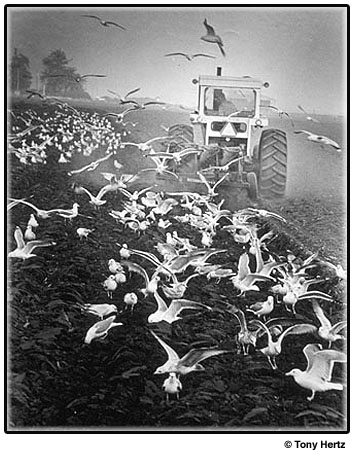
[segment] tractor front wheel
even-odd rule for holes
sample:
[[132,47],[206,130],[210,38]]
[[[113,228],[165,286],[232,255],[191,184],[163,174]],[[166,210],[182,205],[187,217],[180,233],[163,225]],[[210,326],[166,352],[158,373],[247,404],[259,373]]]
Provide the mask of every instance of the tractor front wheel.
[[286,187],[287,169],[287,140],[285,132],[277,129],[267,129],[262,132],[259,144],[258,151],[258,184],[260,194],[265,197],[279,197],[284,196]]
[[249,184],[248,193],[249,198],[252,200],[256,200],[258,196],[258,183],[256,174],[253,172],[249,172],[246,177]]

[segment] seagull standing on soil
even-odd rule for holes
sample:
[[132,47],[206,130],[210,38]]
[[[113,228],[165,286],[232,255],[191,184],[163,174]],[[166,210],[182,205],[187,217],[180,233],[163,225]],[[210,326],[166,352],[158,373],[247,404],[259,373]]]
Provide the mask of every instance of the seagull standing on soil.
[[165,364],[157,368],[154,373],[155,374],[174,373],[178,375],[185,375],[194,371],[204,371],[205,369],[202,365],[198,364],[205,359],[225,353],[230,352],[229,350],[220,350],[204,348],[196,349],[192,349],[185,355],[181,358],[179,358],[178,354],[169,346],[152,331],[151,333],[164,349],[168,356],[168,359]]
[[172,394],[176,394],[177,400],[179,397],[179,393],[182,389],[182,384],[179,379],[176,373],[175,372],[171,372],[168,377],[164,382],[162,386],[166,393],[166,398],[168,402],[169,400],[169,395]]
[[76,231],[81,241],[82,238],[87,238],[89,234],[93,232],[94,231],[93,229],[83,228],[78,228],[77,231]]
[[224,57],[226,56],[225,52],[223,48],[223,44],[222,40],[220,36],[216,35],[215,31],[213,27],[207,23],[207,19],[205,19],[203,23],[206,28],[207,32],[206,36],[201,37],[201,39],[207,42],[213,43],[217,44],[221,52]]
[[343,385],[340,383],[335,383],[331,382],[333,367],[335,362],[346,363],[347,359],[345,353],[335,350],[322,350],[322,346],[319,344],[309,344],[304,347],[303,352],[305,354],[307,361],[307,367],[305,371],[301,371],[300,369],[293,369],[285,374],[287,376],[293,376],[295,382],[304,388],[311,390],[312,394],[307,398],[308,402],[313,400],[316,392],[322,392],[330,390],[343,390]]

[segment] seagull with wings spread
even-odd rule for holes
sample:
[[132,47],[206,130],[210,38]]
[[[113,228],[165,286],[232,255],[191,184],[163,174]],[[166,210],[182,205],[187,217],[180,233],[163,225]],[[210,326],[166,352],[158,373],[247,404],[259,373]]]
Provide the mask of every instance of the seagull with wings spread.
[[207,19],[205,19],[203,23],[206,28],[207,32],[208,33],[204,36],[200,38],[207,42],[217,44],[221,52],[224,57],[226,56],[225,52],[223,48],[223,44],[222,40],[220,36],[216,35],[215,31],[213,27],[207,23]]
[[306,119],[310,121],[315,123],[320,124],[320,121],[316,119],[309,115],[309,113],[300,105],[298,105],[298,109],[303,113],[306,115]]
[[52,246],[56,244],[55,242],[47,242],[40,240],[35,240],[25,243],[22,231],[17,225],[14,232],[14,236],[17,246],[15,250],[11,251],[8,255],[8,257],[15,258],[19,258],[25,260],[32,257],[37,257],[32,252],[35,248]]
[[295,133],[293,134],[306,134],[307,136],[307,140],[310,141],[320,144],[323,149],[323,145],[327,145],[333,148],[338,152],[341,152],[341,148],[339,144],[333,140],[325,136],[315,134],[306,130],[298,130],[293,132]]
[[151,333],[164,349],[168,356],[168,359],[165,364],[159,367],[155,370],[154,374],[175,373],[178,375],[185,375],[194,371],[203,371],[206,369],[198,363],[213,356],[220,355],[231,351],[227,350],[221,350],[204,348],[196,349],[192,349],[185,355],[181,358],[179,358],[178,354],[152,331]]
[[333,369],[335,362],[346,363],[347,359],[345,353],[335,350],[322,350],[322,346],[319,344],[309,344],[304,347],[303,352],[305,354],[307,361],[307,366],[305,370],[293,369],[285,374],[287,376],[292,376],[296,382],[298,384],[304,388],[311,390],[312,394],[306,400],[311,401],[314,399],[316,392],[322,392],[330,390],[343,390],[343,384],[331,382]]
[[168,307],[165,302],[161,296],[155,290],[154,295],[158,308],[158,310],[148,316],[148,323],[155,323],[159,322],[164,321],[170,324],[181,319],[179,315],[183,309],[204,309],[211,310],[210,307],[197,302],[185,299],[173,299]]
[[168,57],[181,56],[185,58],[189,61],[191,61],[196,58],[200,57],[211,58],[215,58],[215,56],[207,54],[202,53],[192,54],[188,54],[181,52],[173,52],[165,55],[163,56]]
[[117,23],[112,21],[106,21],[97,16],[93,15],[81,15],[81,17],[94,18],[92,19],[98,20],[101,25],[105,27],[109,27],[111,26],[116,27],[122,30],[126,31],[126,28],[125,28]]

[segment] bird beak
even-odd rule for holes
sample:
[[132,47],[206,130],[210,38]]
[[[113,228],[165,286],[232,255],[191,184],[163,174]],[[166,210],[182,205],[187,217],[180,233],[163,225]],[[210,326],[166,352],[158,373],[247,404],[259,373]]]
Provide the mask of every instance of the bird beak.
[[287,372],[286,374],[285,372],[285,376],[291,376],[291,372]]

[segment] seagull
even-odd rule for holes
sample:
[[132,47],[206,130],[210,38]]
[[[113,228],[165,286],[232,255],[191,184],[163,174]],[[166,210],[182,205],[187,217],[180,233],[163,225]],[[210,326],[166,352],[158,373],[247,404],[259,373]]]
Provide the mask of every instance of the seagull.
[[254,320],[250,323],[260,326],[258,327],[267,333],[268,341],[268,345],[259,351],[266,356],[273,370],[277,369],[277,365],[275,360],[276,356],[279,356],[281,352],[282,344],[283,339],[288,335],[293,334],[302,334],[315,333],[317,330],[316,326],[311,324],[299,324],[293,325],[284,330],[279,336],[276,341],[273,340],[272,335],[268,327],[264,323],[259,320]]
[[209,198],[213,198],[213,197],[217,196],[216,189],[229,175],[228,171],[225,175],[223,175],[212,187],[209,182],[202,173],[197,171],[197,174],[200,179],[205,185],[207,189]]
[[123,271],[123,266],[118,262],[117,262],[113,259],[109,259],[108,264],[109,271],[113,274],[115,274]]
[[332,326],[331,322],[325,315],[317,300],[313,299],[312,302],[313,309],[316,316],[322,325],[319,327],[318,332],[319,337],[329,342],[329,348],[331,348],[331,344],[337,340],[345,338],[343,336],[338,334],[338,332],[345,328],[348,322],[344,321],[341,321]]
[[165,380],[162,386],[166,393],[166,398],[168,402],[169,400],[169,395],[172,394],[176,394],[177,400],[179,397],[179,393],[182,389],[182,384],[179,379],[176,373],[175,372],[171,372],[170,374],[169,372],[169,377]]
[[40,240],[35,240],[25,243],[22,231],[17,225],[14,232],[14,236],[17,246],[17,248],[9,253],[7,257],[18,258],[25,260],[32,257],[37,257],[36,254],[32,254],[35,248],[53,246],[57,244],[54,242],[47,242]]
[[23,204],[28,206],[35,210],[37,216],[42,219],[45,219],[52,215],[63,211],[63,209],[58,209],[46,210],[40,209],[35,206],[27,201],[23,200],[24,199],[19,200],[17,199],[9,198],[14,203],[13,206],[20,204]]
[[103,286],[104,288],[107,292],[107,296],[112,299],[112,295],[115,290],[116,290],[118,285],[115,278],[115,275],[111,275],[104,281]]
[[[132,102],[128,99],[127,98],[133,94],[141,90],[141,88],[136,88],[130,91],[122,97],[122,96],[114,91],[108,89],[107,91],[119,98],[121,104],[129,103]],[[135,127],[135,125],[132,126]]]
[[113,275],[115,280],[118,284],[124,284],[127,280],[127,278],[124,272],[125,271],[119,271]]
[[94,19],[98,20],[102,26],[106,27],[113,26],[120,28],[122,30],[126,31],[126,28],[125,28],[117,23],[115,22],[110,21],[106,21],[97,16],[91,15],[81,15],[81,17],[93,18]]
[[199,57],[212,58],[216,58],[215,56],[207,54],[202,53],[192,54],[191,55],[181,52],[172,52],[174,53],[169,53],[163,56],[166,56],[164,57],[175,56],[181,56],[185,58],[189,61],[191,61],[195,58]]
[[319,344],[309,344],[304,347],[303,352],[305,354],[307,361],[307,367],[305,371],[301,371],[300,369],[293,369],[285,374],[287,376],[293,376],[295,382],[304,388],[311,390],[312,394],[307,398],[308,402],[313,400],[316,392],[322,392],[330,390],[343,390],[343,385],[339,383],[335,383],[331,382],[333,367],[335,362],[346,363],[347,359],[345,353],[335,350],[322,350],[322,346]]
[[108,201],[106,200],[102,200],[103,196],[107,194],[109,192],[118,190],[116,186],[112,184],[108,184],[101,188],[99,192],[96,196],[92,195],[90,191],[85,188],[81,186],[77,187],[78,193],[85,193],[90,197],[90,201],[89,202],[96,207],[98,207],[103,205]]
[[306,119],[312,122],[319,124],[320,122],[320,121],[310,116],[306,110],[300,105],[298,105],[298,109],[303,113],[306,115]]
[[223,172],[227,172],[232,164],[236,163],[244,159],[244,156],[240,157],[233,159],[224,165],[222,166],[210,166],[201,170],[200,173],[207,172],[215,170]]
[[296,134],[300,134],[302,133],[308,135],[307,140],[317,143],[321,144],[323,148],[323,145],[327,145],[334,148],[337,152],[341,152],[341,148],[338,143],[331,139],[325,136],[317,135],[308,131],[304,130],[298,130],[293,132]]
[[26,240],[35,240],[36,238],[36,236],[31,225],[27,225],[25,232],[24,237]]
[[97,316],[102,320],[107,316],[117,312],[117,308],[115,305],[111,304],[104,303],[102,304],[91,304],[87,303],[82,306],[82,307],[84,311]]
[[259,291],[259,287],[255,285],[255,281],[271,281],[275,282],[275,279],[269,276],[262,275],[255,273],[251,273],[249,266],[249,257],[247,253],[242,253],[239,259],[238,267],[238,271],[237,275],[231,278],[231,280],[235,288],[236,288],[243,294],[247,291]]
[[[106,75],[98,74],[86,74],[82,75],[62,74],[54,74],[52,75],[48,75],[45,77],[50,78],[54,78],[61,77],[68,78],[78,83],[79,83],[86,79],[91,77],[98,78],[102,78],[107,77]],[[74,112],[78,113],[77,110],[73,109],[71,110],[76,111]],[[67,105],[69,104],[65,104],[63,105]]]
[[155,323],[159,322],[164,321],[170,324],[181,319],[178,314],[185,309],[206,309],[211,310],[211,308],[203,304],[185,299],[174,299],[168,307],[165,302],[161,296],[155,290],[154,296],[158,306],[158,310],[148,316],[148,323]]
[[275,106],[269,105],[264,107],[272,109],[276,111],[277,111],[280,118],[282,118],[284,115],[288,117],[290,121],[292,126],[294,127],[294,123],[291,117],[287,112],[282,110]]
[[62,217],[69,220],[78,216],[79,215],[78,210],[79,205],[78,203],[74,203],[72,209],[65,210],[63,209],[57,209],[57,214]]
[[27,89],[26,92],[30,94],[27,97],[27,99],[29,99],[35,96],[37,96],[41,99],[44,100],[47,98],[39,92],[39,91]]
[[206,28],[207,32],[206,36],[201,37],[201,39],[207,42],[213,43],[217,44],[221,52],[224,57],[226,56],[225,52],[223,48],[223,44],[222,40],[220,36],[216,35],[215,31],[213,27],[207,23],[207,19],[205,19],[203,23]]
[[93,171],[103,162],[109,159],[113,154],[112,152],[105,156],[92,162],[89,164],[79,169],[75,170],[71,170],[68,174],[70,176],[81,173],[85,171]]
[[154,374],[174,373],[177,375],[185,375],[194,371],[203,371],[206,369],[198,363],[208,358],[229,352],[228,350],[220,350],[204,348],[196,349],[192,349],[185,355],[181,358],[179,358],[178,354],[169,346],[152,331],[151,333],[164,349],[168,356],[168,359],[165,364],[159,367],[155,370]]
[[169,298],[174,299],[182,298],[187,288],[189,281],[194,278],[199,276],[199,273],[195,273],[187,277],[185,281],[179,282],[170,286],[163,285],[162,288],[163,291],[165,296]]
[[33,228],[37,228],[39,225],[34,215],[32,214],[31,213],[30,218],[27,224],[27,225],[32,227]]
[[175,161],[177,164],[181,163],[182,159],[190,155],[196,155],[194,154],[200,155],[202,151],[200,149],[192,148],[189,148],[179,151],[171,153],[167,152],[158,152],[143,154],[146,157],[151,157],[151,155],[154,157],[163,158],[167,158],[167,159]]
[[80,241],[83,237],[85,238],[89,237],[87,236],[94,231],[93,229],[83,228],[78,228],[77,231],[76,231],[80,239]]
[[262,315],[265,320],[265,316],[269,314],[273,311],[274,307],[274,297],[272,296],[268,296],[267,300],[262,302],[258,302],[254,304],[252,304],[248,309],[247,307],[247,311],[254,313],[257,317],[261,317]]
[[335,273],[338,278],[343,280],[347,280],[347,273],[346,271],[341,264],[335,265],[332,263],[328,261],[323,261],[320,263],[322,263],[332,269]]
[[236,317],[240,325],[240,330],[236,337],[235,335],[236,342],[240,344],[244,355],[248,355],[250,345],[256,347],[257,335],[254,331],[249,331],[244,312],[242,310],[231,305],[228,305],[228,312],[229,312]]
[[125,306],[130,306],[132,311],[133,311],[134,307],[137,303],[138,302],[138,298],[136,294],[133,292],[131,293],[126,293],[124,296],[123,302],[127,305]]
[[115,317],[116,316],[112,316],[100,321],[96,323],[87,331],[84,342],[89,345],[93,340],[98,339],[103,339],[108,336],[108,331],[112,328],[114,327],[124,325],[121,323],[114,323]]
[[116,118],[117,122],[122,122],[124,118],[128,113],[132,111],[136,111],[136,108],[129,108],[120,113],[112,112],[107,113],[103,115],[103,117],[112,116]]
[[[152,148],[151,144],[157,141],[170,140],[171,140],[171,136],[161,136],[159,137],[155,137],[145,142],[140,143],[128,142],[122,142],[119,147],[123,149],[127,146],[134,146],[138,148],[140,150],[144,152],[149,152],[153,149]],[[152,156],[149,154],[145,155],[143,156]],[[170,158],[172,158],[172,155],[170,155]]]

